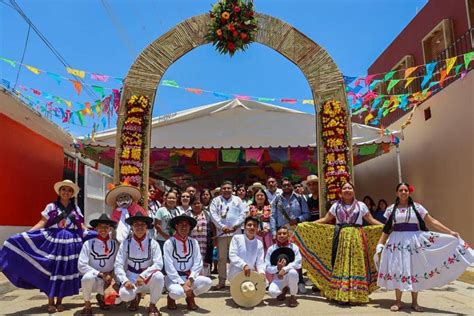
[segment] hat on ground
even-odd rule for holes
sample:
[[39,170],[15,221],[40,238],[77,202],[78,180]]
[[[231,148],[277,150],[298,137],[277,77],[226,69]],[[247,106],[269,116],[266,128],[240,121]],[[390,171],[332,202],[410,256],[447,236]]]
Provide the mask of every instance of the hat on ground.
[[305,187],[308,183],[313,182],[319,182],[319,180],[317,176],[315,175],[308,175],[306,180],[304,182],[303,180],[303,185],[305,185]]
[[111,219],[110,218],[106,213],[102,213],[99,218],[92,220],[89,223],[91,227],[95,228],[100,224],[105,224],[109,225],[114,228],[117,226],[117,223]]
[[260,189],[265,190],[266,188],[263,184],[259,182],[257,182],[253,183],[251,186],[250,185],[248,189],[249,189],[253,191],[255,189]]
[[76,197],[80,190],[79,186],[72,181],[70,180],[62,180],[64,181],[57,182],[54,184],[54,188],[55,192],[59,195],[59,192],[60,188],[65,186],[73,189],[73,197]]
[[108,187],[111,189],[107,192],[105,199],[107,205],[111,206],[115,206],[115,202],[118,196],[123,193],[129,194],[132,198],[133,201],[136,202],[141,198],[141,194],[139,189],[136,187],[132,186],[128,184],[121,184],[116,186],[112,185]]
[[262,300],[265,294],[265,290],[266,286],[265,278],[260,274],[256,272],[252,271],[249,277],[246,277],[243,271],[242,271],[233,278],[230,282],[230,289],[231,295],[235,303],[240,306],[245,307],[253,307],[259,304]]
[[184,220],[184,221],[188,221],[188,222],[191,227],[190,231],[192,231],[195,227],[197,224],[197,220],[192,217],[185,215],[180,215],[171,219],[169,226],[174,230],[176,230],[175,226],[180,222]]
[[293,250],[291,248],[287,247],[280,247],[273,251],[270,258],[271,265],[273,266],[277,265],[279,260],[281,259],[285,259],[287,265],[295,260],[295,254]]
[[126,223],[130,225],[133,225],[134,222],[140,221],[146,223],[149,227],[153,223],[153,219],[151,217],[143,215],[142,213],[138,211],[134,216],[129,217],[126,219],[125,220]]

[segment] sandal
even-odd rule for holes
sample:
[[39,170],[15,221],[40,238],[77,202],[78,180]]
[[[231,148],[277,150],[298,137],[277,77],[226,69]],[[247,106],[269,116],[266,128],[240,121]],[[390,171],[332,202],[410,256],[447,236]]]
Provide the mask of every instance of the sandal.
[[129,311],[137,311],[140,303],[141,297],[138,293],[135,298],[135,299],[132,300],[129,305],[128,308]]
[[50,314],[57,312],[57,309],[55,305],[49,304],[47,308],[47,312]]
[[220,283],[216,285],[213,290],[221,290],[225,288],[225,284],[222,284]]
[[399,312],[397,311],[401,310],[402,306],[397,304],[395,304],[390,307],[390,311],[395,312]]
[[161,312],[159,311],[155,305],[151,306],[149,306],[148,311],[148,315],[151,316],[161,316]]
[[417,312],[424,312],[424,310],[421,306],[417,305],[411,305],[411,309]]
[[62,312],[66,310],[65,306],[61,304],[58,304],[56,307],[57,312]]

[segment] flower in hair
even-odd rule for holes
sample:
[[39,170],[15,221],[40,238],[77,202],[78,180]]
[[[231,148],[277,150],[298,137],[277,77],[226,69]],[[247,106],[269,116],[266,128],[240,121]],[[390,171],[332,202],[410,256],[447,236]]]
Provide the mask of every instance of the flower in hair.
[[409,192],[412,193],[414,192],[414,186],[410,185],[408,187]]

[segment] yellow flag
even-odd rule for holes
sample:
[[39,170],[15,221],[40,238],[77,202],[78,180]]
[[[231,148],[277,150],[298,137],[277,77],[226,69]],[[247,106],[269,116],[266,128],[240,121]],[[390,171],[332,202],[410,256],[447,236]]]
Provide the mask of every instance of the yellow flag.
[[64,101],[69,108],[73,105],[72,104],[71,101],[67,100],[64,100]]
[[406,88],[414,81],[416,77],[410,77],[408,78],[407,79],[405,84],[405,88]]
[[314,100],[303,100],[303,104],[309,104],[314,105]]
[[368,122],[374,118],[375,117],[371,114],[373,113],[370,113],[366,116],[365,121],[365,125],[368,125]]
[[450,70],[452,69],[457,59],[457,56],[447,59],[446,60],[446,75],[449,75]]
[[418,67],[419,66],[414,66],[416,67],[411,67],[406,69],[404,75],[404,79],[408,79],[406,78],[415,71]]
[[73,69],[69,67],[66,68],[66,69],[68,73],[69,73],[78,77],[83,78],[85,77],[85,72],[81,70],[75,69]]
[[24,66],[33,73],[37,75],[40,74],[40,70],[35,67],[27,65]]

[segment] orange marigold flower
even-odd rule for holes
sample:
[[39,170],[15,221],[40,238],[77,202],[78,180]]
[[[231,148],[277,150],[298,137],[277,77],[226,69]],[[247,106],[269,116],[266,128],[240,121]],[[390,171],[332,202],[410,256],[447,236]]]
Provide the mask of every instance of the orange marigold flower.
[[222,31],[223,30],[220,29],[216,30],[217,37],[218,36],[222,36]]
[[224,11],[221,16],[223,19],[228,20],[230,17],[230,13],[226,11]]

